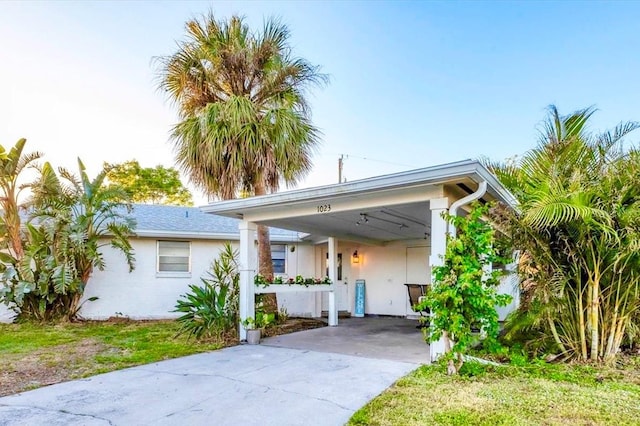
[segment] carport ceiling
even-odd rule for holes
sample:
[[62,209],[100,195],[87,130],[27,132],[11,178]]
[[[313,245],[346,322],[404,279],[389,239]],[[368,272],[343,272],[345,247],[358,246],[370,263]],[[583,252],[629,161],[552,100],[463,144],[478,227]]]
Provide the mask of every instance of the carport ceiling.
[[315,237],[320,236],[327,237],[330,230],[332,236],[340,239],[373,244],[380,244],[392,241],[429,238],[430,232],[430,211],[428,202],[420,202],[392,206],[344,211],[313,216],[305,216],[264,221],[266,225],[310,234]]

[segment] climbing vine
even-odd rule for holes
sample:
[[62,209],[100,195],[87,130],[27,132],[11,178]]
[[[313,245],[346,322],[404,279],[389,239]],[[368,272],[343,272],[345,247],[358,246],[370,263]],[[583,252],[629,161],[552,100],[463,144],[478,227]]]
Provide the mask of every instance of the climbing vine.
[[490,224],[481,219],[488,214],[489,206],[474,203],[470,212],[466,217],[450,215],[446,213],[442,216],[457,230],[456,237],[448,236],[443,265],[433,267],[433,284],[419,309],[431,309],[430,327],[424,328],[425,337],[428,342],[434,342],[444,338],[446,355],[449,361],[449,374],[456,373],[463,364],[463,356],[474,342],[482,335],[484,348],[494,349],[497,345],[497,336],[499,332],[499,318],[495,307],[506,306],[511,300],[511,296],[497,293],[497,287],[500,282],[501,270],[491,270],[492,264],[505,264],[511,261],[501,256],[495,246],[494,231]]

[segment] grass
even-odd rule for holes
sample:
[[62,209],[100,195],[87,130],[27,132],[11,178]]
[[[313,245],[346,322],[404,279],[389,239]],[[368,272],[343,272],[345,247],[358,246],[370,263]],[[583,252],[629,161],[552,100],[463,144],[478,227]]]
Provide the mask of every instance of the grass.
[[628,365],[601,369],[583,365],[552,365],[539,363],[517,366],[492,367],[471,363],[466,364],[459,376],[446,376],[444,367],[438,365],[422,367],[401,379],[397,383],[354,414],[349,425],[542,425],[562,425],[566,424],[585,425],[637,425],[640,421],[640,363],[637,358],[628,360]]
[[175,337],[178,327],[174,321],[135,322],[92,322],[51,325],[29,324],[0,324],[0,396],[70,379],[79,378],[124,368],[217,349],[235,342],[196,342],[185,337]]

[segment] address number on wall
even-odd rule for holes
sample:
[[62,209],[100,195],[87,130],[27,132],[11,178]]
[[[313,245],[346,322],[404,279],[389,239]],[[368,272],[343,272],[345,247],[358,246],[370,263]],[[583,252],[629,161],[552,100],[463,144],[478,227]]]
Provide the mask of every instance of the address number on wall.
[[318,205],[317,208],[317,212],[320,213],[326,213],[331,211],[331,205],[329,204],[324,204],[322,205]]

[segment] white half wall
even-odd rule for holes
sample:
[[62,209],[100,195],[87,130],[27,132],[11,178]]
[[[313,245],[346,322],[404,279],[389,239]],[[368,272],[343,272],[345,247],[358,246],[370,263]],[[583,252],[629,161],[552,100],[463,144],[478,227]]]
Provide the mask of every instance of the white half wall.
[[[287,244],[286,274],[279,274],[286,278],[295,278],[296,274],[305,277],[319,277],[325,275],[318,275],[315,270],[315,266],[314,255],[315,247],[311,245],[299,244]],[[290,316],[307,317],[313,317],[318,315],[316,312],[316,296],[314,293],[302,292],[294,292],[292,293],[282,293],[277,296],[279,308],[284,308]],[[290,251],[292,247],[295,247],[294,251]]]

